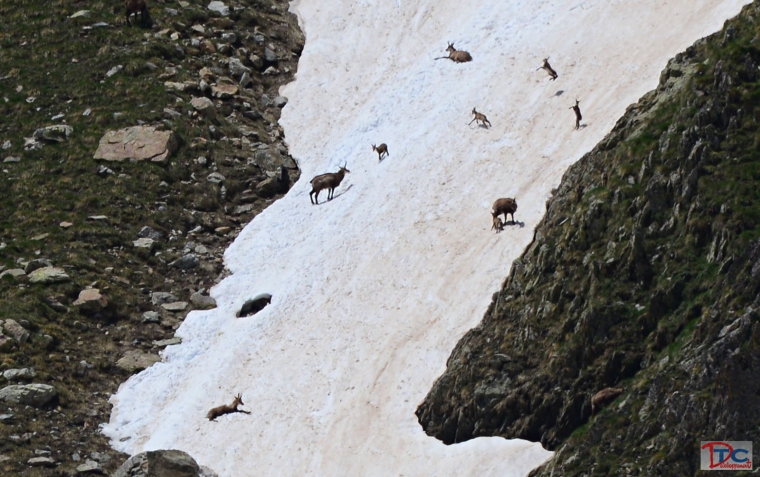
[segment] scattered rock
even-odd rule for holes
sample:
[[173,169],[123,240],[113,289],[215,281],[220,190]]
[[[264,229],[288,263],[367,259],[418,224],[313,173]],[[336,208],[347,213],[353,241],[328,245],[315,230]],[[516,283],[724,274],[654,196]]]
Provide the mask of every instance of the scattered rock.
[[219,83],[211,87],[213,97],[224,99],[228,99],[237,94],[239,90],[238,86],[234,84],[224,83]]
[[100,293],[99,289],[93,288],[91,289],[86,289],[81,291],[76,301],[72,302],[74,306],[78,306],[81,313],[87,315],[93,315],[102,312],[108,305],[108,299]]
[[36,140],[41,142],[58,143],[65,141],[73,132],[73,128],[68,125],[54,125],[38,129],[34,132],[33,137]]
[[7,156],[3,161],[3,163],[19,163],[21,159],[20,157],[16,156]]
[[241,87],[245,88],[249,86],[249,85],[253,83],[253,81],[249,73],[245,72],[241,77],[239,82]]
[[141,248],[149,250],[153,249],[155,245],[155,241],[153,239],[149,238],[140,238],[134,241],[133,242],[133,246],[136,248]]
[[108,70],[108,71],[106,74],[106,78],[108,78],[114,75],[119,72],[123,69],[123,66],[122,65],[118,65],[114,67]]
[[113,170],[103,165],[99,165],[96,172],[97,174],[98,175],[102,177],[106,177],[114,174]]
[[230,8],[223,3],[224,2],[218,1],[211,1],[207,8],[212,11],[216,12],[223,16],[229,16],[230,12]]
[[76,470],[80,473],[104,473],[101,465],[97,462],[87,459],[84,464],[77,466]]
[[37,375],[33,367],[28,368],[14,369],[9,369],[3,372],[3,376],[10,381],[33,380]]
[[182,451],[176,450],[159,450],[142,453],[131,457],[121,465],[113,475],[113,477],[200,477],[201,469],[192,457],[188,454]]
[[155,241],[162,239],[164,235],[163,233],[149,226],[144,226],[138,233],[138,237],[143,238],[149,238]]
[[238,206],[234,209],[233,214],[234,215],[240,215],[251,212],[254,208],[254,204],[246,204]]
[[64,221],[59,224],[60,227],[66,229],[64,228],[68,228],[74,225],[73,224],[73,223],[65,221]]
[[276,108],[282,108],[287,104],[288,100],[286,97],[282,96],[276,96],[273,101]]
[[20,344],[24,344],[28,340],[29,336],[29,332],[13,319],[6,319],[3,323],[3,327],[6,335],[10,336],[13,340]]
[[207,177],[207,181],[216,184],[218,184],[225,181],[225,177],[221,174],[217,172],[216,172],[209,174]]
[[55,283],[66,282],[70,280],[70,278],[63,269],[48,266],[36,270],[29,274],[29,281],[33,283],[50,284]]
[[139,372],[147,368],[156,363],[161,361],[161,358],[157,355],[151,354],[138,350],[131,350],[126,352],[124,356],[116,362],[116,366],[121,369],[131,373]]
[[264,50],[264,60],[270,63],[274,63],[278,61],[278,57],[276,53],[271,49],[269,47],[265,47]]
[[243,65],[239,59],[235,58],[229,61],[228,67],[230,72],[233,77],[239,78],[246,73],[251,74],[251,69]]
[[152,126],[134,126],[125,129],[107,132],[100,141],[99,146],[93,158],[111,161],[123,161],[129,159],[138,160],[148,160],[155,162],[164,163],[178,146],[175,134],[171,131],[160,131]]
[[142,322],[145,323],[157,323],[161,322],[159,313],[158,313],[154,311],[148,311],[143,313],[142,318]]
[[87,217],[87,220],[94,221],[108,221],[108,217],[104,215],[95,215]]
[[207,309],[213,308],[217,306],[215,299],[207,295],[203,294],[203,290],[194,293],[191,295],[190,300],[196,308]]
[[154,306],[158,306],[165,303],[174,302],[178,301],[178,298],[174,295],[170,293],[164,292],[152,292],[151,295],[151,301]]
[[164,347],[168,346],[177,345],[181,343],[182,339],[178,337],[175,337],[165,340],[153,341],[152,344],[157,347]]
[[91,12],[88,10],[80,10],[73,14],[68,18],[72,19],[83,18],[89,17]]
[[177,301],[179,302],[166,303],[161,305],[161,307],[168,311],[173,312],[177,312],[182,311],[186,309],[188,305],[188,303],[183,301]]
[[279,192],[283,190],[283,183],[276,178],[268,178],[256,184],[256,192],[260,197],[265,198],[269,198],[275,195]]
[[14,278],[21,278],[26,277],[26,272],[22,269],[10,269],[3,271],[0,275],[0,279],[2,279],[5,275],[10,276]]
[[7,386],[0,390],[0,400],[10,404],[16,404],[29,405],[35,407],[42,407],[53,399],[57,394],[57,390],[52,386],[44,384],[35,383],[26,385],[13,385]]
[[187,270],[192,269],[200,265],[200,261],[195,254],[187,254],[175,261],[170,263],[169,265],[183,270]]
[[54,467],[56,463],[55,460],[49,457],[36,457],[28,460],[26,464],[36,467]]
[[216,115],[216,108],[213,102],[209,99],[205,97],[193,97],[190,102],[194,109],[206,117],[210,118],[214,118]]
[[52,263],[46,259],[34,259],[28,262],[24,268],[25,274],[29,274],[38,269],[46,267],[53,267]]

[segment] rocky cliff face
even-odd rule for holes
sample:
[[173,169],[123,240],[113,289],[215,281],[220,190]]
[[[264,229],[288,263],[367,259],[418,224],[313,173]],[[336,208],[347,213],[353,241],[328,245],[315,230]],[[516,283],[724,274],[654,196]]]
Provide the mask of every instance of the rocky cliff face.
[[[760,139],[759,120],[760,2],[752,3],[718,33],[700,41],[669,62],[656,89],[631,106],[604,141],[571,168],[547,206],[546,216],[536,231],[534,240],[514,265],[481,323],[458,343],[443,373],[416,413],[426,432],[449,444],[487,435],[540,441],[558,454],[535,474],[541,475],[693,475],[698,470],[700,440],[760,440],[760,312]],[[607,387],[623,387],[623,393],[592,417],[591,396]]]

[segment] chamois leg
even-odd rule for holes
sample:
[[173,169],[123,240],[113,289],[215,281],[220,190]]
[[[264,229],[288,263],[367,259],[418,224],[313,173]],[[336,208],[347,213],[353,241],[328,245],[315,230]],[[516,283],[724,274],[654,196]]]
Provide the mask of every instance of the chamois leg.
[[[312,191],[310,194],[310,200],[313,205],[319,205],[318,204],[318,198],[319,192],[317,191]],[[316,194],[314,198],[316,199],[316,204],[315,203],[314,199],[312,197],[313,194]]]
[[130,17],[130,13],[129,9],[127,9],[126,14],[126,21],[128,25],[128,26],[132,26],[129,17]]
[[478,118],[474,118],[474,119],[469,122],[471,123],[468,123],[468,125],[472,125],[470,124]]

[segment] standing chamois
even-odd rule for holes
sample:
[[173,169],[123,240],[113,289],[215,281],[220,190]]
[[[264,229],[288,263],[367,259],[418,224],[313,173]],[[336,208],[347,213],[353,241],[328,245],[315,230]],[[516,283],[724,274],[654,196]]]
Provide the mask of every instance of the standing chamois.
[[372,149],[378,153],[380,162],[383,158],[383,154],[388,155],[389,155],[387,144],[383,143],[378,146],[372,145]]
[[544,69],[548,74],[551,78],[552,81],[557,79],[558,75],[554,69],[551,66],[548,61],[548,57],[544,59],[543,60],[543,66],[538,68],[536,71],[540,69]]
[[453,43],[448,43],[448,46],[446,50],[450,55],[442,57],[435,58],[435,60],[440,59],[449,59],[457,63],[468,62],[472,60],[471,55],[466,51],[460,50],[456,50]]
[[223,405],[213,408],[209,410],[206,417],[211,421],[214,421],[216,418],[229,413],[234,413],[239,412],[243,413],[250,414],[250,412],[237,409],[238,405],[244,405],[241,394],[238,394],[234,399],[231,405]]
[[[512,214],[512,223],[515,223],[514,213],[517,208],[517,204],[515,198],[500,198],[495,201],[493,205],[492,216],[495,220],[500,214],[504,214],[504,219],[503,223],[506,224],[508,214]],[[496,223],[494,219],[494,227]]]
[[468,124],[468,125],[472,123],[473,121],[477,121],[479,122],[475,124],[480,124],[481,122],[484,127],[488,127],[485,125],[491,126],[491,124],[488,120],[484,114],[477,112],[475,108],[473,108],[472,113],[474,116],[473,120],[469,123]]
[[493,218],[493,223],[491,231],[492,230],[496,230],[496,233],[503,231],[504,225],[500,217],[496,216],[494,217]]
[[125,0],[126,14],[126,20],[128,25],[131,26],[130,15],[135,14],[135,18],[137,18],[137,14],[140,13],[140,19],[141,23],[145,24],[145,22],[148,17],[148,11],[147,6],[145,0]]
[[[312,190],[310,193],[310,199],[313,204],[318,204],[318,196],[322,189],[328,189],[328,201],[333,199],[334,189],[338,187],[346,174],[351,172],[346,168],[347,164],[340,167],[340,170],[336,173],[327,173],[316,176],[311,180]],[[314,198],[312,198],[312,194],[316,194]]]
[[574,129],[577,130],[580,128],[580,122],[582,118],[582,115],[579,106],[579,100],[576,99],[576,103],[575,106],[572,106],[568,109],[572,109],[574,111],[576,118],[576,125]]

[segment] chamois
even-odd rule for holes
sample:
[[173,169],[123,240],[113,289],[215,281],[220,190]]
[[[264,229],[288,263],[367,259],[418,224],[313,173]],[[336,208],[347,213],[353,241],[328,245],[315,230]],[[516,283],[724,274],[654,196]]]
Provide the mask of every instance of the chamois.
[[592,417],[596,411],[601,409],[601,407],[605,406],[616,399],[620,394],[624,392],[624,388],[605,388],[593,395],[591,399],[592,411]]
[[[318,175],[311,180],[312,190],[310,193],[310,199],[313,204],[318,204],[318,196],[322,189],[328,189],[328,201],[332,199],[334,194],[334,189],[338,187],[346,174],[351,172],[346,168],[347,164],[340,167],[340,170],[336,173],[329,173]],[[312,194],[316,194],[314,198],[312,198]]]
[[383,143],[378,146],[372,145],[372,149],[378,153],[380,162],[383,158],[383,155],[389,155],[387,144]]
[[573,109],[576,116],[576,125],[574,129],[576,129],[576,130],[580,128],[580,122],[582,118],[581,112],[579,106],[579,100],[576,99],[576,102],[575,106],[572,106],[568,109]]
[[206,417],[211,421],[214,421],[216,418],[229,413],[234,413],[239,412],[243,413],[250,414],[250,412],[237,409],[239,405],[244,405],[241,394],[238,394],[234,399],[231,405],[223,405],[213,408],[209,410]]
[[488,120],[484,114],[477,112],[475,108],[473,108],[472,113],[474,116],[473,120],[469,123],[468,124],[468,125],[472,123],[473,121],[477,121],[479,122],[475,124],[483,123],[482,124],[485,128],[487,122],[488,126],[492,125],[491,124]]
[[517,208],[517,204],[515,198],[500,198],[495,201],[493,205],[492,216],[495,220],[500,214],[504,214],[504,224],[508,223],[507,222],[507,215],[510,214],[512,215],[512,223],[515,223],[514,213]]
[[456,50],[453,43],[448,43],[448,46],[446,50],[450,55],[442,57],[435,58],[435,60],[440,59],[449,59],[457,63],[468,62],[472,60],[471,55],[466,51],[460,50]]
[[493,217],[493,223],[491,231],[492,230],[496,230],[496,233],[503,231],[504,225],[500,217],[496,216],[497,217]]
[[536,71],[540,69],[544,69],[551,78],[552,81],[557,79],[558,75],[554,69],[551,66],[548,61],[549,57],[543,59],[543,66],[539,67]]
[[126,14],[126,20],[128,25],[131,26],[130,15],[134,14],[137,19],[137,13],[140,13],[140,21],[144,24],[146,19],[148,15],[148,11],[147,6],[145,0],[125,0]]

